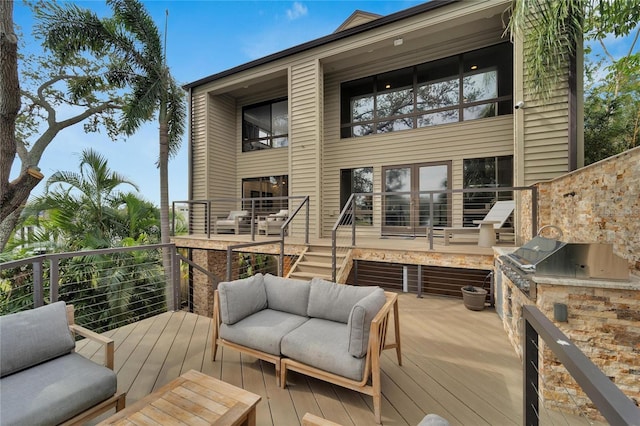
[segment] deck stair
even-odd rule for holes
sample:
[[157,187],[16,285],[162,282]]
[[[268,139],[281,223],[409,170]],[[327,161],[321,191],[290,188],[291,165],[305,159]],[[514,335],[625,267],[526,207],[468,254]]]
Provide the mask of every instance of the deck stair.
[[[298,259],[291,269],[287,277],[295,279],[308,280],[317,277],[327,280],[332,280],[332,250],[330,246],[310,245],[307,249]],[[349,254],[339,251],[336,256],[336,260],[338,271]]]

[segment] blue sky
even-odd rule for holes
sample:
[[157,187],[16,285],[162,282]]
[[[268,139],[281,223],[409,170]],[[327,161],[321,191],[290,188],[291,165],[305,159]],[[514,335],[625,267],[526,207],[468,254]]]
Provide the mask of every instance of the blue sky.
[[[330,0],[274,1],[270,0],[254,1],[212,1],[175,0],[171,1],[143,1],[160,29],[164,32],[166,11],[169,11],[167,38],[167,58],[172,73],[181,85],[331,33],[357,9],[385,15],[414,6],[423,1],[348,1]],[[123,141],[113,142],[107,137],[96,134],[85,134],[80,124],[62,131],[46,151],[39,165],[46,178],[58,170],[76,171],[80,153],[90,146],[109,159],[110,167],[137,184],[143,197],[155,204],[159,204],[159,175],[155,165],[158,149],[157,123],[148,123],[134,136]],[[186,200],[188,195],[187,137],[185,133],[180,153],[169,163],[169,201]],[[14,7],[14,22],[21,27],[28,50],[39,48],[30,37],[33,20],[31,12],[22,2],[16,1]],[[608,39],[607,46],[615,56],[625,54],[629,41]],[[77,5],[94,10],[99,14],[109,13],[104,1],[75,1]],[[43,182],[32,192],[37,195],[43,191]]]
[[[145,6],[163,33],[165,22],[165,10],[169,12],[167,36],[167,57],[171,72],[181,85],[331,33],[357,9],[385,15],[419,4],[421,1],[211,1],[173,0],[169,1],[144,1]],[[149,123],[135,135],[123,141],[113,142],[108,137],[97,134],[85,134],[80,124],[62,131],[47,149],[39,165],[46,178],[58,170],[77,171],[80,153],[90,146],[108,158],[110,167],[138,185],[143,198],[159,205],[159,175],[155,163],[158,153],[157,123]],[[174,201],[188,199],[187,137],[185,132],[180,153],[169,162],[169,200]],[[30,9],[17,0],[14,6],[14,22],[21,27],[28,49],[37,49],[30,37],[33,19]],[[77,5],[94,10],[99,14],[108,13],[109,9],[103,1],[75,1]],[[31,194],[40,194],[44,189],[44,181]]]

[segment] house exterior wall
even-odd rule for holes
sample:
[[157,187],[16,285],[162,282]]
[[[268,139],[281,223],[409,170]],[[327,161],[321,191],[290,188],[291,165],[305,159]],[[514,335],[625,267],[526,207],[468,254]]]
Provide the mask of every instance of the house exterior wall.
[[[362,77],[442,58],[504,41],[501,19],[496,18],[511,2],[504,0],[455,3],[365,32],[324,44],[254,67],[242,70],[193,88],[191,198],[241,197],[241,183],[244,178],[285,174],[289,176],[289,196],[310,195],[310,227],[312,236],[328,237],[339,213],[340,170],[361,167],[374,167],[374,191],[382,191],[382,167],[427,163],[437,161],[451,161],[451,188],[462,188],[463,159],[491,156],[514,155],[515,185],[523,185],[554,177],[568,171],[568,88],[560,87],[559,95],[548,101],[536,103],[525,90],[526,72],[519,62],[514,67],[514,102],[521,94],[528,107],[512,115],[357,138],[340,139],[340,83]],[[285,148],[242,153],[242,106],[285,96],[289,98],[289,147]],[[411,37],[412,31],[424,38],[419,48],[405,49],[408,43],[395,51],[386,46],[381,55],[376,48],[367,56],[368,46],[385,46],[396,37]],[[462,197],[453,196],[453,225],[460,225],[462,213]],[[523,47],[516,42],[514,60],[521,60],[517,53]],[[379,223],[370,228],[373,235],[380,232]]]

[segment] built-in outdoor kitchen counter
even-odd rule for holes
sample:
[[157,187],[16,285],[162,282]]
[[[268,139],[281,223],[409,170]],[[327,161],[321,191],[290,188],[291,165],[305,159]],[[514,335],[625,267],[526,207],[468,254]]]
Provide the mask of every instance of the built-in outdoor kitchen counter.
[[[629,273],[629,266],[626,260],[614,254],[610,244],[576,244],[535,238],[519,248],[495,247],[495,270],[494,291],[496,312],[501,317],[505,329],[516,352],[522,359],[522,345],[521,338],[523,331],[522,306],[526,304],[535,305],[583,351],[626,394],[640,402],[640,277]],[[546,400],[558,407],[572,411],[576,409],[576,396],[568,397],[567,392],[577,391],[579,387],[571,380],[568,384],[566,371],[554,361],[549,351],[543,351],[542,368]],[[584,403],[585,411],[591,411],[585,398]]]

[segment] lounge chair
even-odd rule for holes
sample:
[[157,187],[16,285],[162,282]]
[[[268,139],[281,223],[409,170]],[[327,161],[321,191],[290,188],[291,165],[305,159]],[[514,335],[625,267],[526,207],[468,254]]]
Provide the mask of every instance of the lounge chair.
[[226,219],[216,219],[214,222],[214,229],[213,231],[216,235],[221,230],[233,230],[235,234],[239,234],[241,225],[246,221],[248,222],[249,212],[245,210],[241,211],[231,211]]
[[[504,227],[505,223],[514,210],[515,206],[515,202],[512,200],[506,200],[504,201],[497,201],[492,207],[485,217],[480,221],[473,221],[476,223],[490,221],[495,222],[493,226],[497,236],[503,233],[513,234],[514,230],[510,227]],[[442,232],[444,237],[444,245],[449,245],[450,239],[454,234],[473,234],[480,235],[480,224],[476,227],[450,227],[434,229],[434,234]]]
[[260,234],[261,230],[266,235],[277,233],[279,234],[282,226],[288,217],[288,210],[284,209],[277,213],[269,215],[265,217],[260,217],[258,223],[258,233]]

